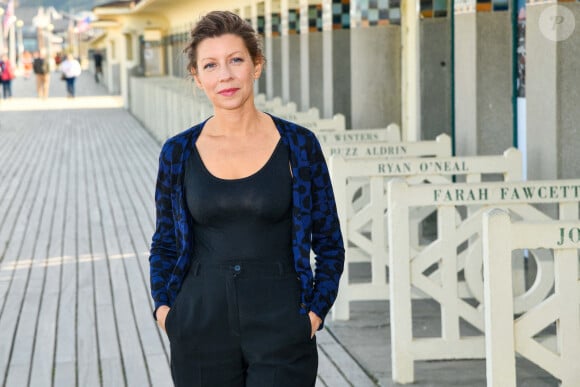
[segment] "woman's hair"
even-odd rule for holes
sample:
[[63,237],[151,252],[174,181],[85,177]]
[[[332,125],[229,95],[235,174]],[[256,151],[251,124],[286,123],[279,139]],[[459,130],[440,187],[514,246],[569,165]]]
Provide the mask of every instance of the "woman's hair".
[[237,15],[228,11],[212,11],[201,18],[193,29],[190,34],[190,40],[184,51],[188,60],[187,69],[190,74],[197,69],[197,48],[202,41],[208,38],[218,37],[227,34],[231,34],[241,37],[252,59],[255,64],[265,60],[262,48],[261,39],[252,26]]

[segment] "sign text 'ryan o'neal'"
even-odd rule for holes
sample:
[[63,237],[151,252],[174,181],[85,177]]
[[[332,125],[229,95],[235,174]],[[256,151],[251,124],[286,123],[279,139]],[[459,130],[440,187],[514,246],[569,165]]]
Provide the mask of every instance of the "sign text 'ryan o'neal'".
[[377,164],[378,169],[378,173],[382,174],[423,173],[427,174],[440,173],[465,173],[469,171],[468,163],[464,160],[439,160],[435,159],[420,162],[417,167],[417,163],[411,163],[407,161],[393,162],[384,162]]

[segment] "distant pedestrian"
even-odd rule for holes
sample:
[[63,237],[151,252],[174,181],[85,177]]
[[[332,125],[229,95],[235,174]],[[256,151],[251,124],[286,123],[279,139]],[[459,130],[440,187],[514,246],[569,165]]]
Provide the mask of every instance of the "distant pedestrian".
[[100,82],[100,78],[102,77],[103,73],[102,66],[103,56],[100,51],[95,51],[94,55],[93,56],[95,68],[95,82],[98,83]]
[[54,58],[55,64],[59,67],[62,62],[62,54],[59,52],[57,52]]
[[6,55],[2,55],[0,59],[0,81],[2,85],[3,97],[5,99],[12,98],[12,93],[11,84],[14,77],[14,71],[11,63]]
[[62,78],[66,81],[67,93],[67,97],[71,98],[75,98],[75,84],[76,78],[82,73],[81,67],[79,61],[74,58],[72,54],[68,54],[66,58],[60,65],[60,70],[62,73]]
[[22,65],[23,75],[25,79],[29,79],[33,70],[33,58],[32,54],[28,51],[24,51],[22,55]]
[[39,98],[48,98],[49,91],[50,75],[50,70],[49,63],[44,54],[44,52],[40,52],[36,51],[34,54],[33,65],[33,70],[36,76],[36,81],[37,93]]

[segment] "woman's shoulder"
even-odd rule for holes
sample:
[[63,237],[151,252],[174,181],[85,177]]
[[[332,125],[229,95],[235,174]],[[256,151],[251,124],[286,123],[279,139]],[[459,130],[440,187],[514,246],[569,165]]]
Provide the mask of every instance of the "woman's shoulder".
[[178,155],[180,155],[188,145],[195,142],[200,133],[204,123],[200,123],[173,136],[167,139],[163,144],[161,152],[166,158],[173,159]]

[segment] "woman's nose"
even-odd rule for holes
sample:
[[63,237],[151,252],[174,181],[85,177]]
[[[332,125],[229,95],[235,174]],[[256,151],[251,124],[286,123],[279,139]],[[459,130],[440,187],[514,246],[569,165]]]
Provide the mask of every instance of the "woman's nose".
[[231,79],[232,75],[232,73],[230,68],[227,64],[225,65],[220,67],[220,71],[219,75],[220,75],[219,79],[223,81],[223,80],[227,80]]

